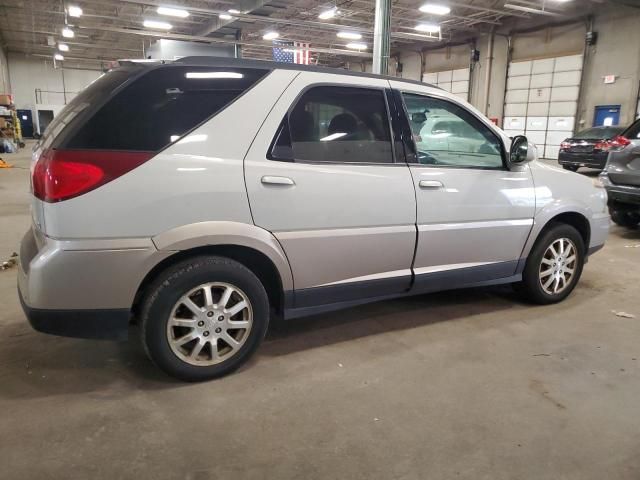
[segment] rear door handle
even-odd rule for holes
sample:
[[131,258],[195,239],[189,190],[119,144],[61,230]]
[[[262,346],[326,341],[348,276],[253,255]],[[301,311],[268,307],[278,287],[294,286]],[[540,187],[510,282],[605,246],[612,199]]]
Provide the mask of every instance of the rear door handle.
[[419,187],[423,189],[439,189],[444,188],[444,184],[442,182],[435,180],[420,180],[419,183]]
[[261,179],[261,183],[265,184],[276,185],[281,185],[285,186],[290,185],[295,185],[294,180],[288,177],[278,176],[263,176]]

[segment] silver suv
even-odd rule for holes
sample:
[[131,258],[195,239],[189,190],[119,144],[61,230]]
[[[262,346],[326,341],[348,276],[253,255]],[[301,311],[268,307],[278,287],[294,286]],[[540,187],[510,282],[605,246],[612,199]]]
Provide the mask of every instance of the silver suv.
[[34,151],[32,168],[33,224],[21,243],[19,289],[23,307],[33,327],[42,332],[81,337],[124,338],[132,319],[140,323],[143,342],[151,359],[167,373],[188,381],[217,377],[238,368],[257,348],[274,316],[290,319],[374,301],[447,289],[514,283],[535,303],[552,303],[564,299],[576,285],[588,256],[603,246],[609,229],[605,189],[595,187],[590,179],[535,161],[536,149],[523,137],[509,138],[469,104],[440,89],[417,82],[330,69],[254,61],[192,57],[157,65],[126,63],[101,77],[73,100],[55,119]]

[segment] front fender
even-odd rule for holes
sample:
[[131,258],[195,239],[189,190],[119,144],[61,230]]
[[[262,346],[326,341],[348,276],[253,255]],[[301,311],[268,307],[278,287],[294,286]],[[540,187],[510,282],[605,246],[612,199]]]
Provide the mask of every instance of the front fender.
[[246,247],[260,252],[270,259],[278,271],[285,291],[293,290],[293,277],[289,263],[283,250],[276,238],[268,231],[253,225],[242,223],[226,221],[209,221],[184,225],[159,234],[151,239],[159,251],[183,251],[205,246],[218,245],[236,245]]

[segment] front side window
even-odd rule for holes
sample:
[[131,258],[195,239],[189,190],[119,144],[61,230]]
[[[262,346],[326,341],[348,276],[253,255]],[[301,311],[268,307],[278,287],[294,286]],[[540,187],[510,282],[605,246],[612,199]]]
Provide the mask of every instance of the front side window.
[[299,99],[283,122],[272,147],[272,158],[283,159],[278,153],[287,152],[296,160],[320,162],[369,163],[393,163],[392,146],[386,104],[383,90],[332,86],[318,86],[307,90]]
[[503,168],[502,146],[499,138],[485,125],[468,111],[452,102],[420,95],[402,93],[404,100],[417,151],[419,163],[426,165],[474,168]]

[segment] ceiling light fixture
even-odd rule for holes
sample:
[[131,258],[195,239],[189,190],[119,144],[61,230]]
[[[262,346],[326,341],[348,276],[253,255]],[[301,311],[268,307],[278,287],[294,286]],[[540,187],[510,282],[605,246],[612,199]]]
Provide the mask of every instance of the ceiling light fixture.
[[184,18],[188,17],[190,15],[187,10],[168,7],[157,7],[157,13],[161,15],[171,16],[175,17]]
[[231,15],[222,13],[224,14],[219,14],[219,18],[223,20],[231,20],[233,17]]
[[75,34],[73,30],[71,28],[67,27],[66,27],[62,29],[62,36],[66,38],[74,38]]
[[420,32],[431,33],[440,33],[441,29],[440,25],[429,23],[422,23],[413,28],[415,29],[415,30]]
[[437,15],[445,15],[450,14],[451,8],[445,5],[433,3],[427,3],[418,8],[421,12],[426,13]]
[[362,39],[362,35],[360,33],[352,32],[337,32],[337,37],[345,39],[354,40],[358,40]]
[[54,55],[54,59],[59,61],[63,61],[64,60],[64,56],[61,54],[57,53]]
[[143,26],[148,28],[155,29],[164,30],[168,30],[172,29],[172,25],[169,23],[160,21],[152,20],[144,20],[143,22]]
[[503,8],[520,11],[528,13],[532,13],[542,15],[559,17],[563,17],[564,15],[559,13],[543,10],[537,9],[509,3],[505,3]]
[[58,46],[59,51],[64,52],[65,52],[69,51],[69,47],[68,45],[63,43],[59,43]]
[[227,11],[231,14],[240,14],[241,12],[239,10],[235,9],[230,9]]
[[80,17],[83,13],[83,9],[77,6],[68,6],[67,11],[68,15],[72,17]]
[[363,50],[367,49],[367,45],[365,43],[361,43],[355,42],[353,43],[348,43],[346,46],[347,48],[352,49],[359,50]]
[[333,18],[338,12],[337,8],[333,8],[322,12],[318,15],[318,18],[325,20]]
[[264,34],[262,38],[265,40],[271,40],[275,39],[279,37],[279,33],[274,31],[269,31]]

